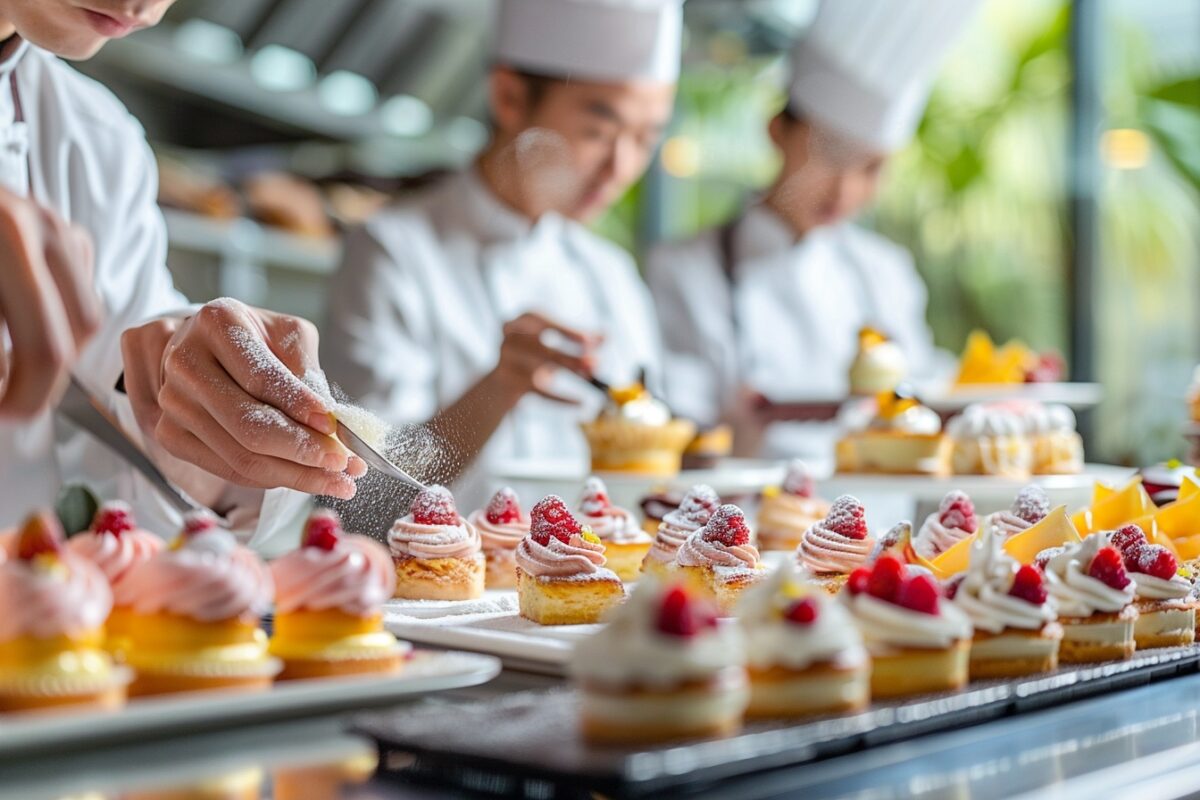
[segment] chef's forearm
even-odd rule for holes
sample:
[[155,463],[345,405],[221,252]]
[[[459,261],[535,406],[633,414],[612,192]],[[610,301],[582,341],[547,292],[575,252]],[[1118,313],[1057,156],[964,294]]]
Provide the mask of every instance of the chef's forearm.
[[457,478],[475,459],[509,413],[525,393],[521,385],[498,368],[483,377],[453,404],[436,415],[429,423],[429,428],[442,439],[447,451],[454,454],[452,472],[447,481]]

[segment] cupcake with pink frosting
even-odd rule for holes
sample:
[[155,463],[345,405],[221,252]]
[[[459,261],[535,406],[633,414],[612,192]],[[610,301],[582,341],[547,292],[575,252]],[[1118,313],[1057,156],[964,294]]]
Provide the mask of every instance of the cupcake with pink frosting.
[[758,546],[765,550],[792,551],[799,545],[805,531],[825,517],[830,508],[830,504],[816,495],[815,483],[805,463],[794,459],[789,465],[783,483],[778,486],[771,486],[764,490],[758,517]]
[[578,510],[581,523],[588,526],[604,545],[608,567],[626,582],[636,580],[641,570],[641,565],[652,545],[654,539],[644,531],[631,511],[614,505],[609,498],[607,487],[600,478],[593,476],[586,481]]
[[867,563],[876,544],[866,524],[864,505],[852,495],[843,495],[834,501],[827,516],[814,524],[805,532],[795,554],[798,566],[807,571],[811,579],[822,585],[830,593],[837,593],[851,572]]
[[512,589],[516,588],[515,551],[521,540],[528,534],[530,526],[529,517],[523,513],[518,496],[510,487],[504,487],[497,491],[485,508],[474,511],[467,520],[479,533],[486,564],[485,587],[491,589]]
[[125,661],[138,673],[130,689],[131,696],[213,689],[257,690],[269,687],[281,664],[267,653],[267,637],[259,626],[260,617],[269,610],[275,590],[269,569],[252,550],[238,544],[232,533],[219,527],[212,515],[194,514],[186,518],[184,530],[172,546],[130,570],[114,591],[115,615],[121,617]]
[[165,543],[159,536],[138,527],[129,506],[122,502],[114,501],[103,504],[97,511],[88,530],[71,538],[67,545],[70,551],[95,563],[108,579],[110,586],[116,587],[134,567],[144,563],[164,549]]
[[673,569],[677,552],[690,535],[707,523],[720,504],[720,500],[716,492],[706,485],[695,485],[688,491],[678,508],[667,513],[660,524],[651,548],[648,552],[641,566],[642,572],[655,574],[663,578]]
[[955,490],[945,495],[939,506],[938,511],[928,516],[914,538],[912,545],[917,555],[931,561],[960,542],[975,535],[980,528],[973,502],[965,493]]
[[407,515],[396,521],[387,538],[394,564],[396,579],[395,597],[417,600],[468,600],[481,597],[484,590],[485,564],[480,535],[476,527],[459,515],[453,496],[445,487],[434,485],[417,494]]
[[395,577],[392,559],[386,549],[368,537],[345,533],[335,512],[323,509],[313,513],[307,521],[300,548],[273,562],[270,567],[276,589],[276,607],[270,652],[283,660],[284,668],[278,680],[314,678],[352,674],[384,674],[398,672],[410,647],[401,644],[383,628],[381,607],[394,593]]
[[32,711],[69,705],[112,709],[124,702],[128,671],[114,667],[111,657],[102,649],[105,622],[113,603],[107,580],[93,563],[66,550],[59,521],[49,512],[39,512],[28,519],[17,536],[13,555],[0,565],[0,701],[0,712]]
[[751,543],[749,530],[743,511],[735,505],[725,503],[716,510],[705,525],[693,532],[676,552],[675,566],[681,577],[691,585],[713,597],[723,614],[730,614],[742,592],[765,576],[765,571],[756,548]]

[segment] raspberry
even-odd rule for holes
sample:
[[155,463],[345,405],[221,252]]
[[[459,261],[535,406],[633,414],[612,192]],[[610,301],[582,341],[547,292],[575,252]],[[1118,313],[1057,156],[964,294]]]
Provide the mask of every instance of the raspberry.
[[862,594],[867,592],[872,572],[868,567],[859,567],[850,573],[847,580],[846,586],[851,595],[855,595]]
[[876,562],[867,583],[867,592],[874,597],[894,603],[905,578],[905,569],[903,564],[893,556],[885,554]]
[[741,509],[731,504],[724,504],[718,508],[709,521],[700,531],[701,536],[706,542],[719,543],[727,547],[743,546],[750,543],[750,532]]
[[203,511],[196,511],[185,515],[183,523],[183,535],[186,537],[192,537],[204,532],[217,529],[219,526],[216,518],[211,513]]
[[1020,490],[1015,499],[1010,511],[1016,516],[1032,525],[1037,523],[1047,516],[1050,510],[1050,504],[1049,499],[1042,488],[1036,485],[1029,485]]
[[584,515],[593,517],[602,515],[607,509],[611,508],[612,504],[607,493],[607,487],[600,478],[593,476],[585,481],[584,489],[579,508]]
[[964,530],[972,533],[977,530],[978,524],[973,503],[967,495],[960,491],[952,491],[944,497],[939,507],[939,520],[945,528]]
[[1125,565],[1130,570],[1165,580],[1169,580],[1177,574],[1178,564],[1176,557],[1166,547],[1159,545],[1145,545],[1125,553]]
[[1088,568],[1088,575],[1099,580],[1114,589],[1124,589],[1130,582],[1120,553],[1116,548],[1105,546],[1098,551]]
[[28,562],[41,555],[57,555],[62,552],[64,535],[57,517],[49,511],[39,511],[29,516],[20,529],[17,546],[17,557]]
[[325,551],[332,551],[337,545],[341,531],[341,525],[339,517],[334,511],[327,509],[320,509],[312,513],[306,523],[302,543],[302,547],[315,547]]
[[444,525],[458,525],[460,521],[452,494],[443,486],[433,485],[420,492],[414,500],[410,509],[414,523],[433,526]]
[[115,501],[102,504],[94,516],[90,529],[96,534],[108,533],[119,537],[121,533],[130,531],[136,528],[131,509],[125,503]]
[[942,584],[942,590],[944,597],[951,600],[955,598],[960,587],[964,581],[966,576],[965,573],[950,578]]
[[531,511],[531,537],[542,546],[548,546],[551,538],[556,538],[565,543],[569,542],[571,536],[583,532],[580,523],[573,517],[562,498],[555,495],[549,495],[537,503]]
[[791,602],[785,610],[784,615],[789,622],[802,625],[811,625],[818,619],[820,609],[817,601],[810,597],[806,597]]
[[815,483],[805,463],[800,460],[794,460],[789,463],[788,469],[782,487],[783,491],[791,495],[807,498],[815,496]]
[[1129,552],[1134,548],[1148,543],[1146,535],[1139,526],[1130,524],[1110,534],[1110,543],[1124,555],[1128,557]]
[[862,540],[868,537],[868,530],[865,518],[865,508],[857,498],[849,495],[843,495],[834,502],[825,520],[825,527],[834,532],[851,539]]
[[935,615],[939,614],[939,602],[940,594],[936,581],[928,575],[918,574],[906,580],[901,586],[895,603],[903,607],[921,613]]
[[707,629],[717,627],[717,618],[715,609],[703,599],[691,596],[682,586],[677,585],[668,589],[661,597],[656,627],[661,633],[686,638],[692,637]]
[[517,523],[521,518],[521,511],[517,494],[510,487],[504,487],[497,491],[490,501],[485,511],[485,517],[490,523],[498,525]]
[[708,486],[701,484],[692,487],[684,497],[678,509],[678,513],[683,519],[697,527],[707,524],[713,514],[720,505],[720,499],[714,490]]
[[1018,598],[1035,605],[1042,605],[1047,601],[1048,594],[1041,571],[1031,565],[1022,565],[1014,576],[1014,581],[1009,591],[1009,595]]

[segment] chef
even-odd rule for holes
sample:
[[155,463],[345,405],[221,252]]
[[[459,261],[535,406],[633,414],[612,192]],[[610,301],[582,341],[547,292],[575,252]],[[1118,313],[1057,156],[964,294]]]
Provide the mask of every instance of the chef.
[[[491,141],[471,166],[377,216],[348,238],[344,258],[331,290],[330,328],[324,333],[322,359],[343,389],[394,423],[428,422],[464,464],[486,448],[486,464],[499,459],[571,459],[582,468],[587,450],[578,423],[595,415],[602,397],[579,377],[594,375],[620,385],[660,366],[658,335],[649,295],[629,254],[583,227],[614,203],[644,172],[671,114],[680,52],[681,8],[679,0],[502,0],[499,5],[488,92],[493,128]],[[482,500],[460,483],[460,503]]]
[[[180,522],[151,491],[94,441],[55,417],[51,410],[71,372],[136,435],[140,427],[146,447],[172,477],[204,503],[240,521],[248,538],[277,539],[284,509],[295,506],[299,495],[276,486],[350,497],[365,466],[330,438],[329,402],[300,378],[316,366],[316,331],[304,321],[260,311],[229,300],[191,308],[174,288],[165,264],[166,230],[157,208],[155,164],[139,125],[108,91],[58,60],[89,58],[108,40],[157,23],[172,0],[0,0],[0,320],[3,324],[0,377],[0,527],[12,525],[34,507],[50,505],[63,484],[83,481],[104,496],[132,499],[147,526],[167,535]],[[116,389],[122,377],[127,396]]]
[[926,318],[926,291],[907,251],[851,222],[874,198],[887,157],[908,142],[920,120],[936,67],[977,4],[972,0],[929,0],[899,3],[888,0],[825,0],[810,29],[793,49],[787,106],[769,122],[768,134],[781,156],[782,168],[774,183],[731,222],[686,241],[663,246],[651,252],[646,273],[661,320],[667,359],[667,398],[678,411],[703,422],[731,421],[738,435],[737,451],[830,458],[834,426],[825,421],[774,425],[762,441],[767,418],[762,400],[795,403],[836,400],[848,394],[848,370],[857,350],[857,331],[866,324],[880,328],[903,347],[914,374],[930,373],[938,362]]

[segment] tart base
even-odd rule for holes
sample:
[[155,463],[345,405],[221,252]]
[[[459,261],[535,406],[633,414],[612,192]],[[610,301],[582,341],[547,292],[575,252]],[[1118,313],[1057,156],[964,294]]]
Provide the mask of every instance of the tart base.
[[687,566],[675,565],[675,574],[696,591],[704,594],[714,601],[723,617],[732,614],[742,592],[765,577],[767,573],[764,569],[747,570],[734,570],[724,573],[713,567]]
[[684,739],[722,737],[732,735],[740,729],[749,694],[745,673],[740,667],[721,671],[710,679],[693,681],[667,688],[630,687],[626,688],[581,686],[580,717],[584,739],[596,744],[644,744]]
[[397,582],[393,597],[416,600],[465,600],[476,599],[482,596],[485,583],[485,560],[482,553],[477,553],[469,558],[444,558],[432,559],[410,558],[394,559]]
[[624,600],[625,592],[622,582],[614,578],[602,577],[586,580],[571,579],[559,580],[543,580],[532,577],[517,568],[517,586],[520,616],[542,625],[562,625],[598,623],[607,611]]
[[960,689],[967,683],[970,640],[962,640],[945,649],[937,650],[909,648],[880,650],[872,650],[871,696],[877,699]]
[[1064,637],[1060,645],[1059,658],[1060,663],[1090,663],[1131,658],[1135,650],[1134,627],[1139,614],[1135,606],[1130,605],[1118,613],[1097,613],[1087,617],[1058,617],[1064,631]]
[[617,543],[602,539],[605,548],[604,553],[606,561],[605,566],[612,571],[624,582],[629,582],[637,580],[641,572],[643,562],[652,545],[652,541],[642,541],[626,543]]
[[861,710],[868,705],[870,697],[870,665],[866,663],[850,666],[836,666],[831,663],[821,663],[799,670],[778,666],[765,669],[749,668],[751,695],[746,714],[747,718],[790,718],[829,713],[847,713]]

